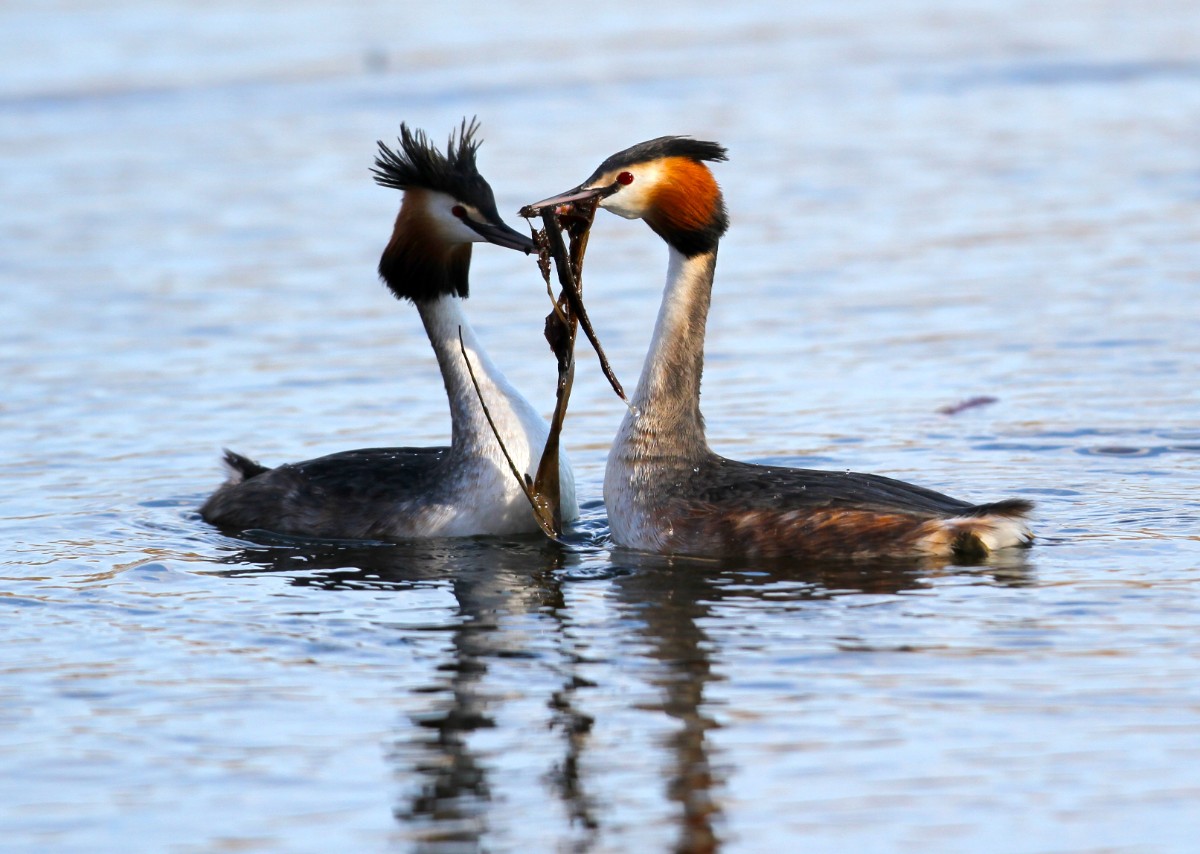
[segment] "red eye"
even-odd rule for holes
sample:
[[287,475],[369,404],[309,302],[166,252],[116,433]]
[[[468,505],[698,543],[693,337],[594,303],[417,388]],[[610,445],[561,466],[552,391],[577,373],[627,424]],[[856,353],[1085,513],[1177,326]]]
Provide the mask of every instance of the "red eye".
[[634,175],[630,172],[624,171],[619,173],[616,179],[618,184],[625,185],[630,185],[634,180]]
[[456,205],[451,208],[451,214],[460,219],[465,219],[467,215],[466,209],[461,205]]

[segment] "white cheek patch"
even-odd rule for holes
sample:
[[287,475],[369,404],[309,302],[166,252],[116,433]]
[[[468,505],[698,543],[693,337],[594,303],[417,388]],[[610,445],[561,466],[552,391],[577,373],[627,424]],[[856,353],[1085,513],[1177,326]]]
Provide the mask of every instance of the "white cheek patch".
[[[463,220],[456,218],[456,223],[460,230],[459,234],[472,242],[486,242],[486,238],[467,225]],[[486,224],[486,219],[476,207],[468,205],[460,205],[465,211],[465,218],[473,222],[481,224]]]
[[[626,219],[638,219],[643,209],[639,206],[634,206],[626,202],[633,201],[623,198],[612,197],[601,202],[601,207]],[[618,196],[623,195],[619,192]]]
[[624,185],[613,195],[601,200],[600,207],[628,219],[636,219],[645,215],[650,208],[653,192],[662,178],[661,163],[641,163],[629,168],[620,170],[608,176],[601,183],[612,184],[620,172],[630,172],[635,178],[629,185]]
[[448,194],[437,192],[429,193],[429,201],[427,213],[430,219],[436,224],[439,235],[448,243],[482,242],[484,238],[465,224],[460,218],[454,215],[453,210],[457,206],[465,209],[467,216],[482,223],[483,219],[474,207],[462,204]]

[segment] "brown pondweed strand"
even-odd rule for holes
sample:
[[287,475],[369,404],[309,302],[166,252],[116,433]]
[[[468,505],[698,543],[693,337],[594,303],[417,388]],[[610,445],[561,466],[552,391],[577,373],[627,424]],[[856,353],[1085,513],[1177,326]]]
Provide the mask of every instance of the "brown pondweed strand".
[[573,384],[575,364],[574,348],[580,316],[572,307],[568,292],[577,292],[579,284],[578,272],[581,268],[591,216],[587,216],[582,226],[572,231],[570,250],[564,245],[558,221],[553,211],[543,211],[544,228],[538,233],[539,263],[545,255],[553,259],[562,289],[555,299],[550,285],[548,264],[538,263],[552,301],[552,311],[546,316],[544,334],[558,364],[555,408],[550,423],[550,429],[537,470],[532,489],[534,499],[545,504],[552,511],[551,523],[561,534],[560,458],[560,437]]
[[[540,216],[545,227],[533,234],[538,250],[538,265],[553,306],[545,321],[545,336],[558,363],[556,402],[545,447],[532,481],[515,466],[495,427],[468,360],[468,370],[487,419],[510,467],[528,500],[539,526],[550,539],[559,540],[562,533],[560,439],[573,384],[575,365],[574,350],[578,329],[581,325],[599,360],[604,374],[619,397],[628,404],[628,400],[599,343],[582,302],[581,279],[583,260],[596,207],[595,201],[572,205],[569,213],[558,214],[554,209],[523,209],[520,214],[528,218]],[[556,298],[550,283],[550,266],[556,269],[560,290]],[[569,247],[563,238],[562,230],[568,231]],[[467,357],[460,336],[460,348]]]
[[550,539],[557,540],[561,534],[561,512],[555,492],[554,508],[550,508],[543,496],[536,494],[533,481],[518,469],[502,440],[483,396],[465,347],[460,327],[459,332],[460,351],[463,357],[472,383],[486,419],[500,447],[511,472],[520,485],[533,510],[535,518],[542,530]]
[[[545,227],[537,234],[539,246],[539,265],[552,299],[552,309],[545,322],[545,336],[558,361],[558,379],[555,408],[546,445],[534,481],[533,493],[554,508],[559,508],[559,461],[560,437],[573,384],[575,366],[574,351],[578,328],[582,327],[598,357],[603,371],[617,395],[628,404],[624,391],[614,373],[595,334],[582,302],[582,268],[590,230],[596,210],[596,200],[571,206],[569,213],[560,214],[552,208],[538,210]],[[553,260],[560,286],[559,297],[554,298],[549,279],[547,256]],[[569,238],[569,248],[564,244],[562,232],[565,228]],[[555,518],[555,523],[561,526],[561,518]]]
[[[567,322],[566,306],[570,308],[570,315],[583,329],[599,360],[603,373],[620,399],[628,405],[628,399],[621,384],[617,378],[595,333],[582,300],[582,263],[598,201],[594,199],[571,203],[568,213],[558,213],[552,207],[538,208],[527,206],[521,209],[520,215],[527,218],[541,216],[545,227],[534,236],[542,248],[539,253],[539,265],[550,293],[548,268],[544,262],[545,252],[553,258],[561,290],[557,301],[552,297],[556,312]],[[569,263],[565,262],[569,252],[564,248],[561,232],[565,228],[570,239]]]

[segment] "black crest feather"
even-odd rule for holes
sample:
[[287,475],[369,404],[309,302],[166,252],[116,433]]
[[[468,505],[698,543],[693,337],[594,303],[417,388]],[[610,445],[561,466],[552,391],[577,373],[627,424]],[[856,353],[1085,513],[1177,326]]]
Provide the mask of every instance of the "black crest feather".
[[[398,148],[394,150],[380,140],[372,172],[378,184],[403,191],[421,189],[442,192],[461,202],[475,206],[485,217],[499,220],[491,187],[478,172],[476,154],[482,140],[478,139],[479,121],[464,118],[457,132],[451,132],[444,152],[431,142],[424,130],[413,130],[401,122]],[[396,228],[380,259],[378,270],[380,277],[397,298],[419,302],[447,295],[466,297],[469,292],[468,278],[471,253],[470,244],[445,251],[435,251],[439,244],[422,231],[401,227],[399,217]]]
[[476,153],[482,140],[476,139],[480,124],[476,118],[464,119],[457,133],[451,133],[444,153],[433,144],[423,130],[412,130],[405,124],[401,123],[398,149],[394,150],[382,141],[378,141],[378,153],[372,170],[376,182],[382,186],[403,190],[418,188],[440,191],[462,201],[485,207],[494,202],[491,188],[479,174],[476,163]]

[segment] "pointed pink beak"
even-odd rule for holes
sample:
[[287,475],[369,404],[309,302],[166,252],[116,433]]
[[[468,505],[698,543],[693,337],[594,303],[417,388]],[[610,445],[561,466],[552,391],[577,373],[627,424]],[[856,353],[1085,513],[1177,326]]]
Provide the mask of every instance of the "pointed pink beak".
[[[518,214],[525,218],[531,218],[539,215],[548,208],[568,207],[577,202],[607,197],[619,189],[619,184],[608,186],[586,188],[581,185],[558,195],[546,199],[523,207]],[[558,213],[566,213],[565,210]]]

